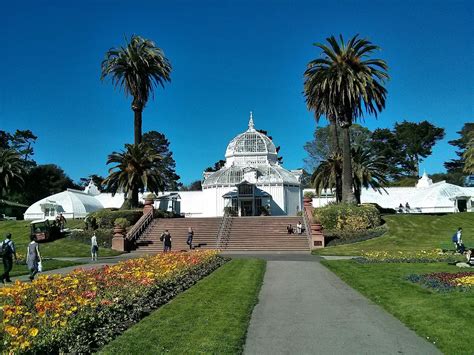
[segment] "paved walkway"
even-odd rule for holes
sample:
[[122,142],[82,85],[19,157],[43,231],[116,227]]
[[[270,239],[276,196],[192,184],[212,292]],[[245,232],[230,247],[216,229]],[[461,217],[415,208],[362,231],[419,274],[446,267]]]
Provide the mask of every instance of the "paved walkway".
[[267,269],[259,299],[259,303],[254,309],[248,331],[244,354],[273,354],[440,354],[439,350],[409,329],[398,320],[351,288],[318,262],[319,258],[308,255],[262,256],[267,260]]

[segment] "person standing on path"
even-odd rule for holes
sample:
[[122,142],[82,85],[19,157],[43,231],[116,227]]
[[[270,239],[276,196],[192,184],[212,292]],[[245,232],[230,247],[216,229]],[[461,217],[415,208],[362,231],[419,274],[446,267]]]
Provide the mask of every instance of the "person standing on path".
[[95,233],[94,233],[91,238],[91,260],[93,261],[97,261],[98,251],[99,247],[98,246],[97,239]]
[[163,252],[166,252],[164,253],[171,251],[172,244],[172,240],[171,235],[168,230],[165,230],[165,231],[160,239],[163,238],[163,243],[164,247]]
[[39,263],[41,263],[41,256],[39,250],[39,246],[37,242],[36,237],[34,234],[32,237],[31,235],[31,241],[28,246],[27,249],[26,257],[26,261],[30,275],[29,277],[30,281],[33,281],[35,276],[39,271]]
[[188,234],[186,243],[187,243],[188,246],[189,244],[189,249],[191,250],[193,249],[192,244],[193,239],[194,235],[194,232],[191,226],[190,228],[189,226],[188,230]]
[[12,269],[13,265],[13,256],[17,261],[17,256],[15,246],[11,239],[12,237],[11,233],[8,233],[5,240],[2,243],[2,259],[4,267],[4,273],[0,277],[0,282],[4,283],[7,282],[12,282],[9,274]]

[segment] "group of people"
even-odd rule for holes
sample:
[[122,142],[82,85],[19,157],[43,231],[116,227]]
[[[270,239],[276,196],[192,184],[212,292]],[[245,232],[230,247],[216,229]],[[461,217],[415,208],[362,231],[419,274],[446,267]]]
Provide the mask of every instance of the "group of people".
[[[298,221],[297,225],[296,226],[296,233],[300,235],[304,232],[304,228],[301,222],[302,221]],[[287,233],[290,234],[295,234],[295,230],[291,223],[287,227]]]
[[[167,229],[161,234],[160,239],[160,241],[163,242],[163,252],[167,252],[171,251],[172,245],[172,238],[170,233],[168,229]],[[192,228],[193,227],[189,227],[188,230],[186,243],[189,247],[190,250],[194,249],[193,248],[193,244],[194,232]]]
[[[410,206],[408,202],[407,201],[404,208],[402,203],[399,204],[398,212],[401,213],[406,212],[410,212]],[[404,209],[405,207],[405,211]]]
[[452,237],[452,242],[454,243],[455,251],[456,253],[463,254],[466,256],[466,263],[472,267],[474,266],[474,248],[472,249],[466,249],[462,239],[462,229],[460,226],[458,229]]
[[[15,244],[12,239],[11,233],[7,233],[4,240],[1,244],[0,250],[4,268],[4,272],[0,277],[0,282],[4,284],[8,282],[13,282],[10,278],[10,273],[13,267],[14,259],[17,263],[18,259]],[[39,251],[39,246],[36,239],[36,235],[32,235],[31,240],[27,247],[26,257],[26,261],[27,267],[30,273],[29,278],[32,281],[38,272],[42,272],[42,260],[41,255]]]

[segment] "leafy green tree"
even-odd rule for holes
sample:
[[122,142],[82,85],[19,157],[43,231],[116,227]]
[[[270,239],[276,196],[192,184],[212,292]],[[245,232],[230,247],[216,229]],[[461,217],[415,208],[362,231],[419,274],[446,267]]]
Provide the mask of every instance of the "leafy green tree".
[[143,143],[133,145],[129,144],[125,144],[125,151],[119,152],[114,152],[108,156],[107,164],[117,164],[110,168],[108,177],[103,181],[106,186],[106,190],[114,194],[120,191],[124,193],[131,207],[138,207],[138,191],[143,192],[147,191],[157,193],[164,190],[164,181],[161,169],[161,156],[153,149],[148,145]]
[[34,135],[31,130],[16,130],[14,134],[11,134],[5,131],[0,131],[0,149],[12,149],[16,151],[22,158],[22,162],[26,171],[27,170],[36,165],[36,162],[30,157],[34,155],[34,151],[33,144],[36,142],[37,136]]
[[337,179],[340,175],[342,171],[342,153],[332,153],[327,159],[322,161],[319,165],[314,171],[311,177],[311,181],[312,187],[316,189],[316,194],[319,196],[323,190],[329,189],[330,190],[336,190],[336,202],[341,202],[342,196],[338,193],[337,188]]
[[10,141],[12,137],[10,133],[6,132],[7,131],[0,130],[0,149],[7,149],[11,148],[10,145]]
[[188,185],[185,185],[181,186],[180,190],[183,191],[201,191],[202,189],[202,184],[201,180],[197,180],[192,182]]
[[224,160],[220,160],[215,163],[214,162],[214,166],[210,166],[205,169],[204,171],[207,172],[215,172],[219,170],[223,167],[225,166],[226,161]]
[[44,165],[39,165],[31,168],[25,176],[25,181],[24,186],[21,192],[23,196],[23,201],[28,204],[31,204],[50,195],[61,192],[69,188],[81,188],[75,184],[71,178],[66,175],[63,169],[53,164],[46,164]]
[[474,174],[474,131],[470,131],[468,135],[469,140],[467,146],[467,148],[463,155],[464,160],[465,158],[465,163],[463,171],[468,174]]
[[11,188],[16,186],[18,187],[22,185],[24,181],[23,177],[24,173],[24,166],[19,154],[15,150],[11,149],[0,149],[0,197],[3,197],[7,195],[11,189]]
[[105,179],[104,177],[96,174],[94,174],[87,176],[89,177],[80,178],[79,183],[80,186],[84,188],[85,187],[89,184],[91,180],[98,189],[101,192],[105,190],[105,186],[104,186],[103,182]]
[[113,84],[118,87],[124,90],[126,96],[132,96],[133,98],[131,107],[134,113],[134,141],[136,145],[142,142],[142,112],[154,90],[158,85],[164,87],[164,83],[170,81],[171,65],[161,49],[155,45],[155,43],[139,36],[133,35],[125,47],[113,48],[108,51],[102,65],[102,70],[101,79],[103,80],[110,75]]
[[406,155],[405,162],[405,169],[409,171],[412,176],[419,176],[419,165],[421,161],[432,153],[432,149],[436,142],[444,137],[444,129],[435,126],[426,120],[419,123],[404,121],[401,123],[395,123],[394,131],[398,144],[399,144],[398,149]]
[[464,124],[461,130],[457,132],[460,136],[458,139],[449,141],[449,144],[457,148],[456,154],[458,157],[457,159],[453,159],[449,161],[444,163],[445,168],[446,168],[448,173],[462,173],[465,163],[465,159],[464,155],[468,147],[470,134],[473,134],[470,132],[474,132],[474,123],[469,123]]
[[310,92],[306,96],[312,98],[309,107],[315,107],[314,110],[316,118],[324,115],[330,119],[334,117],[342,129],[343,145],[343,156],[342,193],[344,202],[355,203],[356,199],[353,191],[352,176],[351,142],[349,129],[353,122],[363,116],[364,111],[375,116],[385,107],[385,100],[387,92],[383,84],[389,77],[387,73],[388,67],[385,61],[378,59],[371,59],[370,55],[379,48],[366,39],[360,39],[357,34],[346,43],[341,34],[339,44],[334,35],[327,39],[329,45],[317,43],[314,45],[323,51],[321,57],[310,62],[305,73],[306,82],[311,78],[311,89],[304,92]]
[[180,176],[176,174],[176,163],[173,157],[173,154],[170,149],[170,143],[164,134],[156,131],[149,131],[143,135],[143,142],[149,145],[155,152],[161,156],[160,165],[159,169],[161,172],[163,177],[164,189],[171,191],[176,191],[180,185],[178,182]]
[[382,129],[375,129],[369,141],[370,143],[370,148],[376,155],[385,157],[387,164],[387,174],[389,179],[393,181],[401,178],[404,174],[403,162],[404,162],[405,155],[400,148],[400,145],[394,132],[389,129],[386,128]]

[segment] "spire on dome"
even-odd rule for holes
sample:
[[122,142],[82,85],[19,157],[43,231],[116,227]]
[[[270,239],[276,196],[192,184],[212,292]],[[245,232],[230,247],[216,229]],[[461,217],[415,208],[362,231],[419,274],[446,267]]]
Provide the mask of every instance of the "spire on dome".
[[253,131],[255,130],[254,126],[253,115],[252,111],[250,111],[250,117],[248,125],[249,129],[249,131]]

